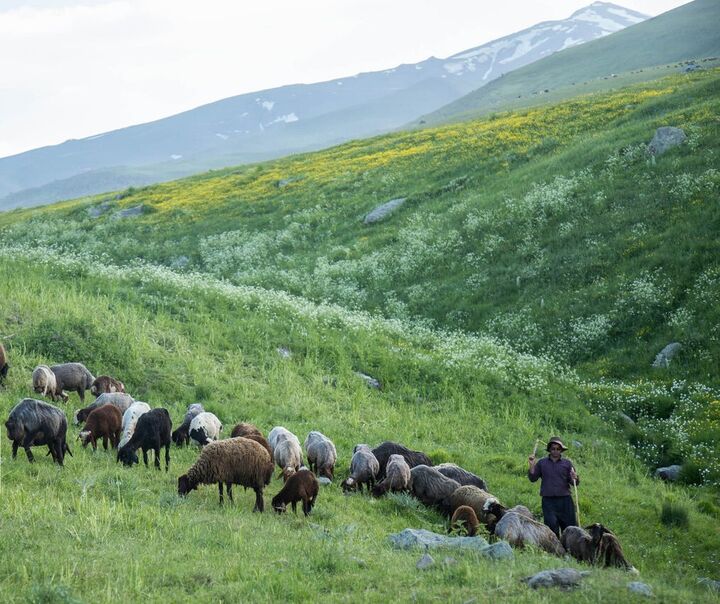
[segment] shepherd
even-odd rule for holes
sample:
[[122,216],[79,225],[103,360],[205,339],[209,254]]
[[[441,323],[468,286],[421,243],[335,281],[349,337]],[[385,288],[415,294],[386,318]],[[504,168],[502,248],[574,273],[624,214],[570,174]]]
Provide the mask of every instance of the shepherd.
[[570,492],[571,486],[579,484],[579,478],[571,461],[561,456],[567,449],[558,437],[552,437],[548,442],[546,448],[548,456],[536,461],[535,450],[529,458],[528,478],[532,483],[541,478],[541,486],[540,493],[542,500],[542,508],[545,524],[559,537],[560,531],[569,526],[577,526],[578,521]]

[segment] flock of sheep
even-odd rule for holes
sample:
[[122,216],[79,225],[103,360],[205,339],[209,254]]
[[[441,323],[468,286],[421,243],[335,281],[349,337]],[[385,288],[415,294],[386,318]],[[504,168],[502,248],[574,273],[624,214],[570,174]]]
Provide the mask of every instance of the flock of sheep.
[[[219,440],[223,426],[218,418],[198,404],[190,405],[180,426],[173,432],[169,411],[163,408],[151,409],[147,403],[136,401],[126,392],[123,383],[109,376],[94,377],[81,363],[66,363],[49,367],[42,364],[33,371],[33,390],[54,400],[68,401],[67,391],[76,391],[82,402],[87,389],[98,398],[75,413],[75,423],[85,422],[78,438],[84,447],[91,443],[96,450],[98,441],[117,449],[117,461],[129,466],[138,463],[137,450],[142,449],[144,464],[148,465],[148,451],[153,450],[156,468],[160,469],[161,448],[165,447],[165,470],[169,468],[171,442],[181,447],[193,442],[202,448],[198,459],[178,480],[178,495],[185,496],[201,484],[218,484],[220,504],[224,499],[224,488],[231,502],[233,484],[253,489],[256,497],[254,511],[264,511],[263,490],[270,482],[276,464],[285,482],[281,490],[272,500],[272,508],[280,513],[291,503],[294,512],[301,501],[305,516],[310,513],[316,501],[320,485],[333,482],[337,451],[332,441],[320,432],[311,431],[303,443],[309,467],[305,466],[299,438],[284,427],[274,427],[266,437],[251,423],[237,423],[228,439]],[[390,492],[408,492],[424,504],[436,509],[450,519],[450,530],[475,535],[482,523],[489,533],[517,547],[534,546],[556,555],[570,554],[580,561],[631,569],[614,534],[600,524],[565,529],[560,539],[524,506],[506,507],[490,493],[483,479],[455,464],[445,463],[435,466],[427,455],[387,440],[372,450],[368,444],[355,445],[350,463],[350,474],[341,484],[343,492],[367,490],[375,498]],[[64,411],[50,404],[27,397],[13,408],[6,423],[14,459],[20,446],[24,447],[29,461],[33,461],[31,446],[47,445],[54,461],[63,466],[65,453],[72,455],[66,441],[67,423]]]

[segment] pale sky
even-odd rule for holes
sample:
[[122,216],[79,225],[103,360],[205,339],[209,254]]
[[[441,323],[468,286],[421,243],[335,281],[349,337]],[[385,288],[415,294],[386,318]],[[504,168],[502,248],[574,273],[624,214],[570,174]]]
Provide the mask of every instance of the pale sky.
[[[293,83],[311,83],[418,62],[432,56],[443,58],[547,20],[564,19],[593,0],[264,0],[252,2],[233,0],[0,0],[0,157],[165,117],[223,98]],[[681,5],[689,0],[614,0],[618,5],[654,16]]]

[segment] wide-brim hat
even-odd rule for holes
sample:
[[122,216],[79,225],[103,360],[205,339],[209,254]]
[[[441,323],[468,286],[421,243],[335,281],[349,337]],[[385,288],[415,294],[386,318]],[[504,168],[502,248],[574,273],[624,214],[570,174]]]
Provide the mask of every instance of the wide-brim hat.
[[547,444],[546,449],[549,453],[551,444],[556,444],[560,446],[563,452],[567,450],[567,448],[562,442],[559,437],[551,437]]

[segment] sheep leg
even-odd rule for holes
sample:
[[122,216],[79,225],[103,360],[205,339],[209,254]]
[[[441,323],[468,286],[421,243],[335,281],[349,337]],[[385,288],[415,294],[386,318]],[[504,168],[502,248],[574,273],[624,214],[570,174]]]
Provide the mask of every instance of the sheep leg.
[[31,451],[31,445],[33,441],[33,436],[29,435],[26,435],[22,445],[25,450],[28,460],[30,463],[34,462],[34,457]]
[[148,468],[148,459],[147,450],[144,448],[142,449],[143,453],[143,459],[144,463]]
[[262,494],[262,488],[254,488],[256,496],[256,500],[255,505],[253,511],[258,511],[262,513],[264,510],[264,504]]
[[154,449],[154,461],[156,469],[159,471],[161,470],[160,455],[161,457],[161,448],[159,444],[156,444],[155,448]]
[[309,500],[307,500],[303,499],[303,511],[305,516],[308,516],[312,508],[312,507]]
[[84,405],[84,389],[82,388],[78,388],[77,391],[79,395],[81,401]]
[[168,443],[165,448],[165,454],[166,472],[170,471],[169,470],[170,456],[170,444]]
[[225,486],[226,486],[226,489],[230,502],[233,502],[232,485],[233,484],[228,482]]
[[102,440],[103,448],[106,452],[108,448],[108,440],[107,435],[103,435]]
[[91,435],[91,441],[94,453],[95,452],[97,451],[97,441],[94,435],[95,434]]
[[223,494],[223,482],[219,480],[218,484],[219,496],[219,504],[223,506],[224,501]]
[[19,440],[14,440],[12,444],[12,459],[16,459],[17,455],[17,451],[20,444]]
[[297,513],[296,510],[296,501],[292,501],[291,504],[294,515],[295,514]]
[[56,439],[52,445],[53,449],[53,453],[52,454],[54,462],[58,463],[61,466],[63,466],[64,454],[65,446],[61,439]]

